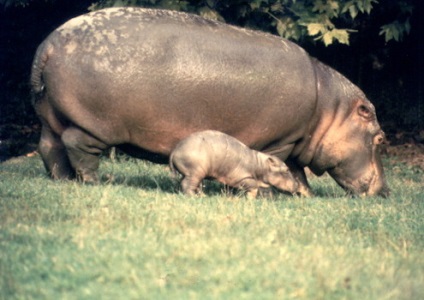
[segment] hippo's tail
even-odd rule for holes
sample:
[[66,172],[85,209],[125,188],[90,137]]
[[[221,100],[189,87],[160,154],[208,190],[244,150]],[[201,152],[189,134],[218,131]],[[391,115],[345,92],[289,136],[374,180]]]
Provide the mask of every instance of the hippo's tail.
[[32,67],[30,80],[32,97],[32,104],[34,105],[42,98],[45,87],[43,76],[43,72],[48,60],[49,56],[53,50],[53,46],[49,43],[43,42],[38,48],[36,52]]

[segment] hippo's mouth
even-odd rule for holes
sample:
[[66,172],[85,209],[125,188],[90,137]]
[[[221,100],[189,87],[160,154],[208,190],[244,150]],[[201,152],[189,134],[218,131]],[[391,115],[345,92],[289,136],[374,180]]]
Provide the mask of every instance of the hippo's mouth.
[[358,196],[363,197],[367,196],[367,194],[368,188],[363,186],[359,187],[359,188],[351,182],[350,182],[347,180],[340,180],[336,179],[336,182],[341,186],[348,196]]
[[359,196],[363,197],[368,196],[373,196],[377,195],[385,198],[390,195],[390,189],[383,183],[380,187],[377,182],[378,180],[378,175],[375,171],[369,173],[371,174],[353,180],[346,176],[342,176],[341,173],[337,172],[336,168],[327,171],[341,187],[346,191],[348,195],[353,196]]
[[346,176],[341,175],[336,168],[327,171],[334,179],[346,192],[350,196],[359,196],[363,197],[368,195],[371,185],[374,180],[375,176],[374,172],[366,176],[363,176],[358,179],[353,179],[353,180]]

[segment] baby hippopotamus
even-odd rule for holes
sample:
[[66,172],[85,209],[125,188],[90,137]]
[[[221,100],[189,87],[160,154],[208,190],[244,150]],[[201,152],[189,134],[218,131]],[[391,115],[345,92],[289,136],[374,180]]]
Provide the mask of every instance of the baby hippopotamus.
[[176,170],[182,174],[183,178],[181,182],[182,190],[185,194],[192,195],[200,191],[200,184],[204,178],[212,178],[226,185],[247,191],[247,197],[257,197],[258,189],[273,186],[282,191],[292,193],[297,192],[298,184],[290,172],[287,166],[277,157],[265,154],[251,149],[236,139],[219,131],[208,130],[195,133],[180,141],[172,152],[170,158],[170,167],[172,171]]

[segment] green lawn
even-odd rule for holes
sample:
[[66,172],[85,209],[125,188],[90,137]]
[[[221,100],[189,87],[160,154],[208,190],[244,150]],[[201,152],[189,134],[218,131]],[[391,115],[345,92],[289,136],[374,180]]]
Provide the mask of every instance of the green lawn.
[[423,171],[405,166],[386,162],[386,171],[392,194],[389,198],[354,199],[345,197],[343,191],[327,176],[309,180],[318,197],[304,198],[279,195],[271,199],[250,200],[242,196],[225,195],[220,185],[206,181],[205,195],[201,197],[186,197],[178,192],[178,180],[172,177],[167,166],[154,165],[147,162],[123,159],[119,162],[102,161],[100,173],[103,180],[99,186],[84,185],[74,182],[56,182],[47,178],[40,157],[15,158],[0,164],[0,299],[424,299],[424,194]]

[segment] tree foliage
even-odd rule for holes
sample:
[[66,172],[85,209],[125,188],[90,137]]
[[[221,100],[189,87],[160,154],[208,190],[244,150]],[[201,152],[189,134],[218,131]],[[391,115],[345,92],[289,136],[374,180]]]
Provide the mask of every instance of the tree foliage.
[[[231,0],[227,1],[217,0],[97,0],[88,9],[92,11],[107,7],[130,6],[153,7],[183,11],[200,14],[204,17],[239,25],[272,32],[286,38],[298,41],[302,39],[309,39],[322,42],[327,46],[336,42],[349,45],[350,35],[356,31],[361,18],[368,16],[375,10],[390,10],[399,12],[393,18],[380,26],[380,33],[384,38],[386,42],[393,41],[401,41],[404,36],[410,32],[410,26],[409,19],[413,12],[412,0],[386,0],[382,1],[374,0]],[[0,0],[0,5],[6,6],[27,6],[31,0]],[[44,0],[52,2],[57,0]]]
[[400,41],[404,35],[409,33],[410,28],[409,19],[413,12],[411,1],[405,0],[388,1],[366,0],[232,0],[228,1],[212,0],[188,0],[184,1],[176,0],[101,0],[90,6],[89,10],[95,10],[107,7],[118,6],[138,6],[170,9],[196,13],[208,18],[257,29],[273,32],[283,37],[297,41],[304,39],[323,42],[327,46],[336,42],[343,44],[349,44],[350,36],[359,26],[361,18],[366,18],[373,10],[399,11],[388,23],[380,25],[380,35],[383,35],[386,42],[393,40]]

